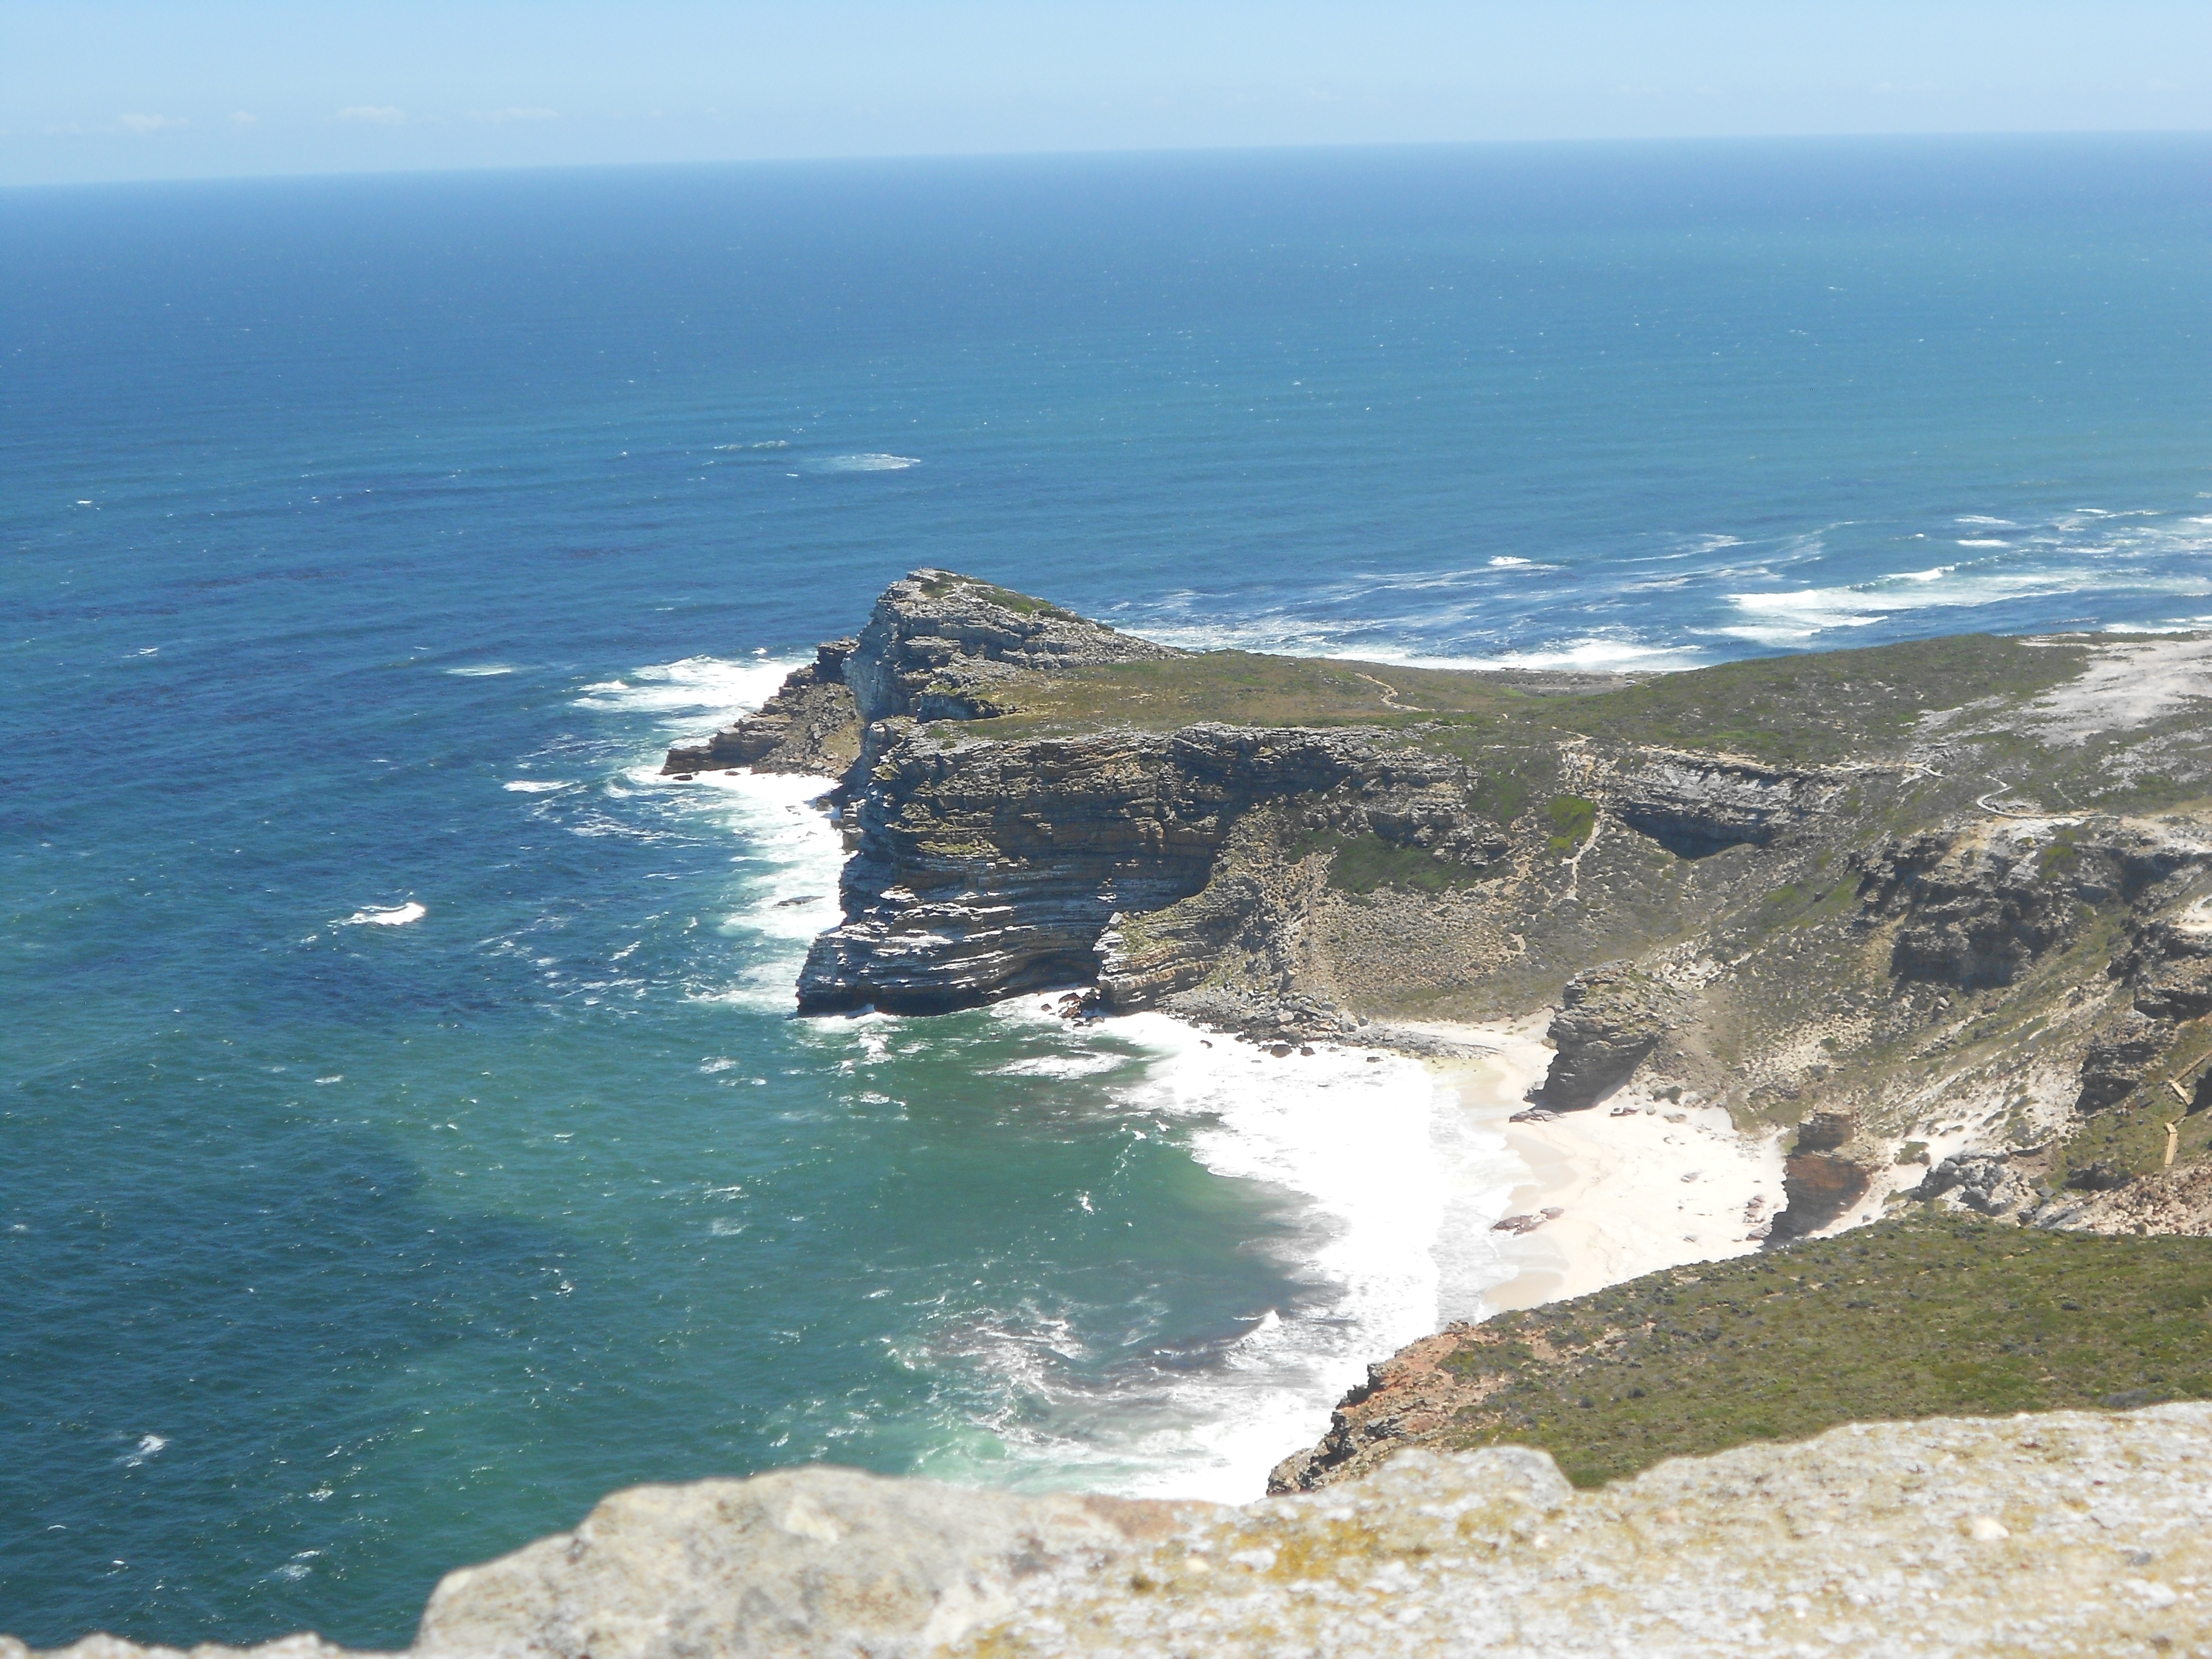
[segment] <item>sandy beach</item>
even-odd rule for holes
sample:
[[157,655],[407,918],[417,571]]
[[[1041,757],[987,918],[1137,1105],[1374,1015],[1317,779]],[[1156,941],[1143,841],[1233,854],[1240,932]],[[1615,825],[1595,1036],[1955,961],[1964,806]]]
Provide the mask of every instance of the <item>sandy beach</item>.
[[1541,1042],[1542,1017],[1511,1025],[1436,1025],[1419,1028],[1481,1052],[1476,1058],[1432,1061],[1476,1125],[1501,1133],[1528,1175],[1513,1193],[1505,1214],[1527,1218],[1528,1231],[1498,1236],[1516,1275],[1483,1294],[1485,1314],[1579,1296],[1663,1267],[1747,1254],[1758,1249],[1768,1219],[1783,1203],[1781,1137],[1749,1138],[1735,1131],[1724,1111],[1688,1097],[1676,1103],[1655,1098],[1632,1084],[1601,1104],[1544,1121],[1510,1121],[1528,1108],[1525,1094],[1544,1075],[1553,1052]]

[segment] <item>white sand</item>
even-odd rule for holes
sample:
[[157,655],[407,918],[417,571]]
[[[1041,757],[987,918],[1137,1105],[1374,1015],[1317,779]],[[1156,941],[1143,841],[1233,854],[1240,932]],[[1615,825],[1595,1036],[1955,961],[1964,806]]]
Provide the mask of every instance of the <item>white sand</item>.
[[1739,1134],[1717,1107],[1660,1102],[1632,1085],[1597,1105],[1547,1122],[1509,1123],[1547,1067],[1553,1054],[1540,1041],[1541,1018],[1514,1026],[1429,1026],[1421,1028],[1487,1052],[1480,1059],[1435,1063],[1459,1093],[1462,1106],[1482,1127],[1499,1131],[1528,1171],[1507,1207],[1509,1215],[1560,1212],[1527,1234],[1498,1236],[1521,1266],[1517,1276],[1483,1295],[1485,1313],[1576,1297],[1662,1268],[1751,1253],[1758,1249],[1768,1219],[1783,1204],[1781,1136]]

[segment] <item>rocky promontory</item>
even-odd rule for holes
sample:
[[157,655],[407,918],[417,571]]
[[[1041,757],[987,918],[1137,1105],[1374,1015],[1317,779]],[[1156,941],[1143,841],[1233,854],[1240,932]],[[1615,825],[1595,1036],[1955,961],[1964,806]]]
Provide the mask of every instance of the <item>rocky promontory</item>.
[[[948,1010],[1040,988],[1073,988],[1102,1012],[1158,1006],[1231,1030],[1389,1036],[1441,1020],[1519,1020],[1548,1007],[1556,1058],[1535,1098],[1545,1109],[1579,1111],[1629,1095],[1717,1103],[1745,1130],[1794,1127],[1790,1206],[1775,1230],[1784,1238],[1876,1212],[1902,1193],[2095,1225],[2124,1182],[2190,1165],[2212,1140],[2197,1116],[2212,1054],[2212,830],[2197,805],[2212,789],[2212,741],[2201,715],[2212,641],[1970,637],[1727,665],[1648,678],[1463,672],[1174,650],[975,578],[927,568],[890,586],[854,639],[829,642],[762,711],[669,757],[672,773],[730,763],[831,775],[849,849],[839,924],[817,939],[799,982],[799,1012]],[[2158,696],[2115,702],[2105,690],[2133,663],[2172,679]],[[1959,1158],[1996,1161],[1948,1184],[1929,1172]]]

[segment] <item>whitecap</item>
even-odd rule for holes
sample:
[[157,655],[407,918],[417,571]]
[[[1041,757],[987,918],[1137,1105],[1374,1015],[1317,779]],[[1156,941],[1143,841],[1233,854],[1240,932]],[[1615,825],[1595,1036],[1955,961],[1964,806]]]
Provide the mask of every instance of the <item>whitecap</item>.
[[1978,538],[1959,539],[1956,544],[1962,547],[1985,549],[1999,549],[2007,547],[2012,544],[2002,539]]
[[485,678],[507,675],[516,672],[512,665],[497,663],[456,666],[446,669],[444,672],[452,676],[469,678]]
[[709,656],[698,656],[640,668],[623,678],[593,683],[583,686],[573,706],[600,712],[656,714],[686,717],[685,724],[696,725],[702,714],[722,716],[757,707],[773,694],[799,659],[733,660]]
[[1090,1054],[1040,1056],[1015,1060],[989,1069],[992,1075],[1071,1079],[1098,1074],[1120,1069],[1127,1063],[1125,1058],[1115,1054]]
[[505,791],[526,793],[536,793],[553,792],[574,787],[573,781],[561,781],[519,779],[507,781],[501,786]]
[[1706,653],[1694,644],[1655,645],[1611,635],[1594,634],[1536,648],[1480,657],[1443,658],[1376,656],[1370,659],[1413,666],[1490,670],[1563,670],[1591,672],[1628,671],[1650,672],[1684,669],[1700,665]]
[[1534,562],[1525,557],[1511,556],[1496,556],[1488,560],[1489,566],[1493,568],[1525,568],[1531,566]]
[[164,1450],[169,1443],[165,1437],[149,1433],[141,1437],[133,1449],[118,1460],[126,1467],[139,1467]]
[[877,453],[842,455],[828,458],[818,464],[822,471],[843,473],[872,472],[903,470],[921,465],[920,458]]
[[421,919],[427,914],[426,907],[418,902],[409,901],[398,906],[383,908],[363,908],[345,918],[342,925],[371,925],[386,927],[405,926]]

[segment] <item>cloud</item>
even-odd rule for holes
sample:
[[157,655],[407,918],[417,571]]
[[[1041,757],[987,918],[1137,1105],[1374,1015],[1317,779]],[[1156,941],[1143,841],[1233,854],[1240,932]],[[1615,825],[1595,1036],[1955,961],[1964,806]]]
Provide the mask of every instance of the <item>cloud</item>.
[[471,112],[470,118],[477,122],[500,124],[556,120],[559,118],[558,111],[544,107],[504,107],[498,110]]
[[133,133],[145,134],[180,128],[189,125],[189,118],[173,118],[157,113],[124,113],[118,118],[122,129]]
[[404,124],[407,118],[404,111],[392,106],[356,106],[345,107],[338,112],[337,118],[342,121],[392,125]]
[[247,112],[240,111],[234,112],[228,118],[230,124],[235,127],[242,129],[251,128],[258,125],[258,117]]

